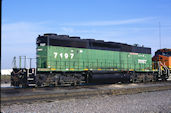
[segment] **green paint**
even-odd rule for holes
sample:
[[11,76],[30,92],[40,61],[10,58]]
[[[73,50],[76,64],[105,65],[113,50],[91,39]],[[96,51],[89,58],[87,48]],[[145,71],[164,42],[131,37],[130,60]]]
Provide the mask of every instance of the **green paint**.
[[60,71],[84,71],[85,69],[92,70],[130,70],[141,71],[152,70],[152,67],[151,54],[132,53],[128,52],[111,51],[107,50],[97,50],[93,49],[77,48],[68,47],[50,46],[40,46],[36,49],[38,49],[37,54],[38,58],[37,63],[38,70],[49,68],[45,70]]

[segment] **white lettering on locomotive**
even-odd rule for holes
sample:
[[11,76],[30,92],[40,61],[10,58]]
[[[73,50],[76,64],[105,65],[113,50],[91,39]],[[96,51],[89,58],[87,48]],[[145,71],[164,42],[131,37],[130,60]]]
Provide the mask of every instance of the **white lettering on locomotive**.
[[[74,55],[74,53],[69,53],[71,54],[66,53],[62,54],[64,53],[59,53],[59,57],[62,59],[64,55],[65,60],[66,59],[69,59],[67,58],[73,59]],[[58,53],[56,52],[54,52],[54,57],[55,59],[58,58]]]
[[138,59],[138,63],[146,64],[147,60]]

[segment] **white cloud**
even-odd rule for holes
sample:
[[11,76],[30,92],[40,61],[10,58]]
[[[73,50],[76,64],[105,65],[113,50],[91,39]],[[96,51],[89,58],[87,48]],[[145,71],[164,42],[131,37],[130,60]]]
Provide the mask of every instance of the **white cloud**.
[[68,27],[62,27],[61,30],[66,33],[73,33],[75,31],[74,28]]
[[2,68],[11,68],[12,64],[11,66],[12,58],[15,56],[21,56],[19,55],[25,56],[25,55],[29,57],[35,57],[36,53],[36,39],[38,35],[39,34],[44,30],[43,25],[43,23],[39,23],[21,22],[15,22],[17,23],[2,24]]
[[122,20],[114,21],[116,20],[112,21],[100,21],[86,22],[81,22],[79,23],[80,22],[75,23],[71,23],[65,24],[63,25],[77,26],[103,26],[118,25],[127,24],[138,23],[152,20],[155,18],[153,17],[147,17],[143,18],[138,18],[132,19]]
[[32,39],[33,39],[35,34],[36,34],[35,27],[36,29],[36,25],[32,24],[33,23],[26,23],[22,22],[18,23],[6,24],[2,25],[2,43],[5,47],[8,43],[8,45],[10,44],[14,45],[12,44],[20,44],[24,42],[24,43],[28,43],[33,40],[29,40]]

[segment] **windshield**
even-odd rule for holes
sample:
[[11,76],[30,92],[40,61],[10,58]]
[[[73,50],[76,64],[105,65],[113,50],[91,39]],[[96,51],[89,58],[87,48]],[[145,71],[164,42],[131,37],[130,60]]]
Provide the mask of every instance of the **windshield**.
[[163,52],[159,51],[154,54],[156,55],[162,55],[167,56],[171,56],[171,51],[167,52]]
[[163,52],[162,55],[167,56],[171,56],[171,51],[167,52]]

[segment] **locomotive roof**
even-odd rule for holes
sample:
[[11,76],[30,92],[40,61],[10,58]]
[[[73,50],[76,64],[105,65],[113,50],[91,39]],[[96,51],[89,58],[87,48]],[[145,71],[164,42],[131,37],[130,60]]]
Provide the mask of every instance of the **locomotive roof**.
[[76,36],[63,35],[59,35],[52,33],[48,33],[41,36],[39,35],[37,39],[37,45],[40,45],[40,43],[46,43],[46,45],[56,46],[71,47],[81,48],[96,49],[105,50],[120,51],[131,52],[142,53],[151,54],[151,48],[144,47],[140,47],[137,45],[129,45],[125,43],[112,42],[110,41],[107,42],[103,40],[87,39],[81,39],[80,37]]
[[93,42],[98,42],[101,43],[99,42],[104,43],[113,44],[113,43],[117,44],[115,43],[120,44],[127,45],[129,44],[116,42],[108,41],[107,42],[103,40],[88,39],[81,39],[80,37],[76,36],[62,35],[58,35],[54,33],[47,33],[42,36],[39,35],[38,39],[40,37],[44,38],[47,37],[54,39],[58,39],[59,37],[59,39],[68,40],[84,41],[88,41],[86,40]]

